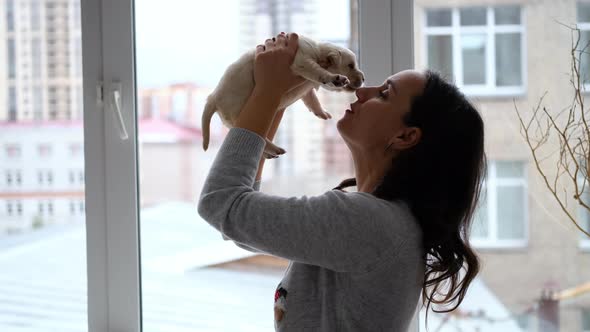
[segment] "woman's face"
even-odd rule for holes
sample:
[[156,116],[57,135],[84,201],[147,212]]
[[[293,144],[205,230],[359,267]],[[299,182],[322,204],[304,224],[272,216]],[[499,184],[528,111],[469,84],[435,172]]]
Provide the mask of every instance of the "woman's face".
[[337,123],[338,130],[346,142],[358,148],[367,149],[379,148],[384,150],[394,137],[404,134],[408,129],[403,122],[403,117],[410,109],[412,99],[422,93],[425,85],[426,79],[423,73],[413,70],[405,70],[391,76],[380,86],[362,87],[356,90],[357,100],[351,104],[351,109],[346,111],[344,116]]

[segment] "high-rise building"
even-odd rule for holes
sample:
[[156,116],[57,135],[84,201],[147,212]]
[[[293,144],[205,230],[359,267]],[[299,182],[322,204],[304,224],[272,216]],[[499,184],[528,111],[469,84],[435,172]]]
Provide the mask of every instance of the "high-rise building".
[[0,52],[6,55],[0,63],[0,86],[4,87],[0,93],[0,102],[7,107],[0,107],[0,121],[45,120],[73,120],[82,118],[82,86],[80,0],[33,0],[27,1],[5,0],[0,3],[0,13],[2,17],[0,27]]

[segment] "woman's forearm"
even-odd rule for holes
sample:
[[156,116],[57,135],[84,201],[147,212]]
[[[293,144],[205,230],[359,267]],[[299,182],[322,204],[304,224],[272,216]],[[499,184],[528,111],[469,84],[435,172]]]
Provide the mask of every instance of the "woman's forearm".
[[[267,138],[271,141],[273,141],[279,125],[282,119],[285,109],[283,108],[278,110],[275,114],[267,136]],[[262,173],[266,158],[262,157],[259,163],[259,165],[256,177],[256,181],[260,181],[261,179]]]
[[256,133],[262,137],[267,137],[275,114],[277,111],[280,101],[280,96],[276,96],[271,93],[265,92],[263,90],[255,88],[242,109],[234,125],[236,127],[247,129]]

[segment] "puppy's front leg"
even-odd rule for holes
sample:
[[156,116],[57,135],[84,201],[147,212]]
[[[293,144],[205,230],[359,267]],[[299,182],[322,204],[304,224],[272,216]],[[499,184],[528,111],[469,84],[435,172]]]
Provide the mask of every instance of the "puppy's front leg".
[[302,100],[308,109],[317,116],[325,120],[332,118],[330,114],[328,112],[324,111],[315,92],[315,89],[311,88],[309,92],[302,97]]
[[332,73],[321,67],[318,63],[311,59],[296,59],[295,68],[296,74],[297,74],[311,81],[323,84],[331,84],[337,87],[342,87],[349,83],[348,78],[342,75]]

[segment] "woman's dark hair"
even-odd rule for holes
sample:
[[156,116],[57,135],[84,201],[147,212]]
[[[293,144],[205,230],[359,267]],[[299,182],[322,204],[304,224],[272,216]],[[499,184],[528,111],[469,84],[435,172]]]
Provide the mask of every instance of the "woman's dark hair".
[[[422,133],[420,141],[414,147],[401,151],[392,161],[392,166],[372,194],[388,201],[400,200],[405,201],[420,224],[423,234],[424,259],[426,264],[425,277],[422,289],[423,302],[426,306],[427,313],[431,304],[446,305],[458,301],[451,309],[438,311],[433,308],[433,312],[442,313],[453,311],[461,304],[470,284],[480,269],[479,259],[469,244],[470,228],[479,199],[481,187],[485,177],[487,164],[484,148],[484,123],[479,113],[456,87],[442,79],[437,73],[427,70],[425,87],[422,94],[413,99],[410,110],[403,119],[406,126],[420,128]],[[356,178],[343,180],[336,189],[341,190],[346,187],[356,185]],[[466,271],[461,281],[460,274],[463,267]]]

